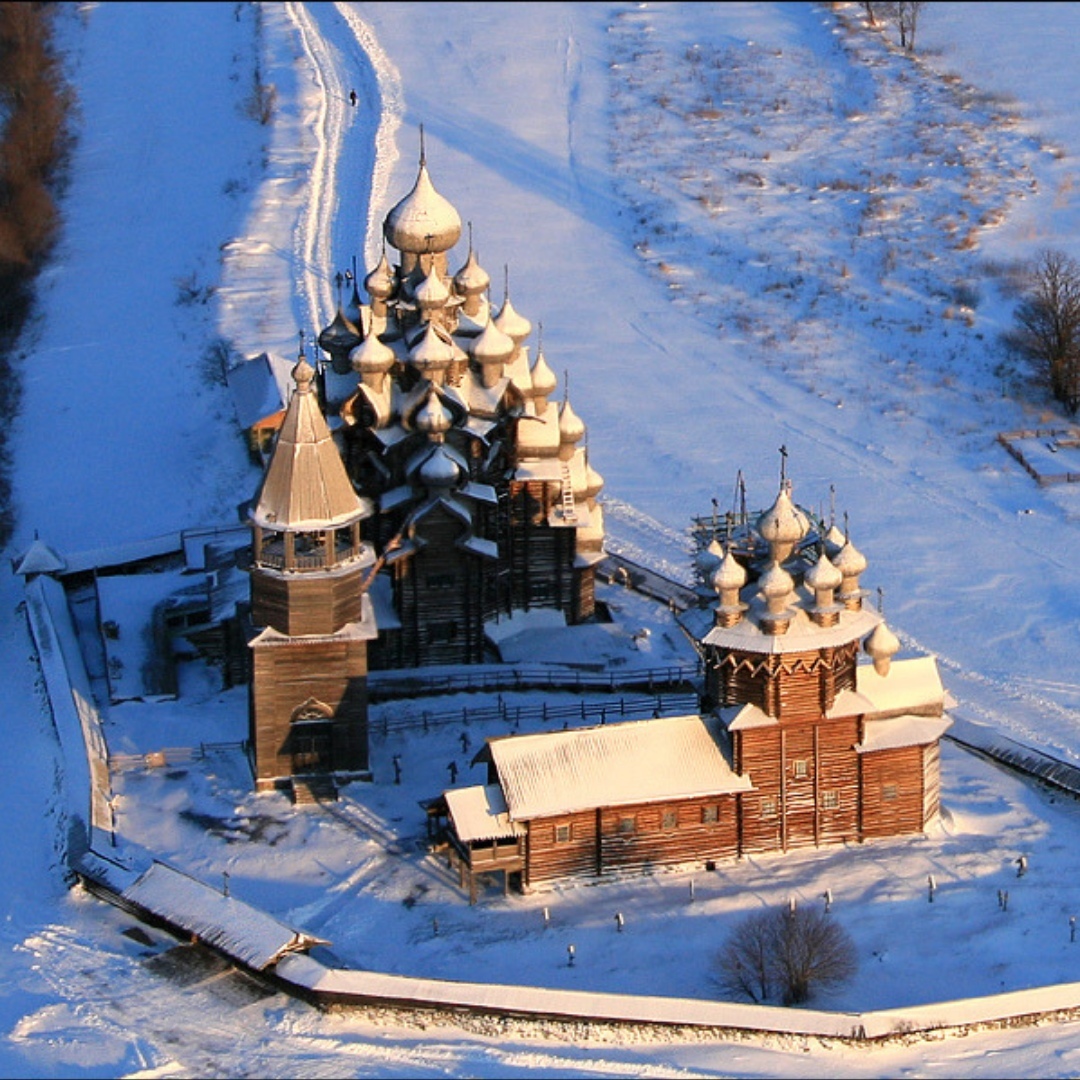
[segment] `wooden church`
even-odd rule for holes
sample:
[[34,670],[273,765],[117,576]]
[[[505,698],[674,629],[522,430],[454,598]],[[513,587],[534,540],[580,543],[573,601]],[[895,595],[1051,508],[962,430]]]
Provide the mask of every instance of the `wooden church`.
[[445,792],[435,810],[445,822],[448,856],[474,900],[479,877],[500,873],[524,889],[572,876],[590,877],[683,864],[706,865],[736,856],[921,833],[940,812],[939,742],[947,728],[946,697],[934,658],[893,659],[901,646],[879,612],[866,605],[861,579],[868,562],[846,535],[820,527],[792,501],[790,482],[783,480],[776,501],[741,534],[703,549],[698,563],[714,595],[708,606],[684,616],[684,627],[696,638],[706,670],[701,714],[489,740],[477,759],[488,764],[487,784]]
[[602,479],[587,461],[586,430],[538,347],[531,355],[532,324],[514,309],[508,291],[498,309],[489,301],[490,280],[471,245],[461,266],[452,272],[448,255],[462,234],[457,210],[434,188],[422,149],[415,185],[384,219],[384,254],[363,281],[369,302],[361,303],[356,275],[352,275],[352,298],[342,303],[317,340],[327,360],[301,355],[293,373],[296,384],[266,464],[264,483],[247,516],[252,532],[250,729],[257,785],[299,787],[367,770],[366,681],[368,669],[478,663],[496,658],[485,628],[515,612],[551,608],[572,625],[595,618],[594,570],[603,557]]

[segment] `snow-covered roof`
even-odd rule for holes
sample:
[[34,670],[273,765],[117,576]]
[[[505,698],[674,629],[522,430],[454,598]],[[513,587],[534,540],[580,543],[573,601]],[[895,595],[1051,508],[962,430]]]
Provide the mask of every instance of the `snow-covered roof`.
[[13,560],[13,572],[18,575],[26,576],[43,573],[62,573],[66,568],[66,563],[63,558],[48,545],[36,537],[20,558]]
[[487,751],[493,760],[512,820],[523,821],[600,807],[654,802],[751,790],[749,779],[735,775],[718,743],[716,725],[695,714],[523,736],[511,736],[489,740]]
[[312,384],[314,371],[302,358],[293,369],[297,385],[278,436],[252,515],[255,524],[274,530],[304,531],[341,527],[371,514],[371,504],[356,494],[322,412]]
[[206,944],[222,949],[254,970],[263,971],[287,953],[304,950],[328,942],[282,923],[268,914],[162,863],[156,862],[130,886],[123,891],[122,898],[148,910],[196,936]]
[[291,384],[290,373],[294,362],[265,352],[255,357],[237,364],[226,373],[226,380],[231,393],[240,426],[245,429],[250,428],[285,410]]
[[942,710],[945,696],[936,660],[931,656],[898,660],[893,660],[886,675],[879,675],[871,664],[859,665],[856,670],[856,690],[871,703],[871,712],[878,714],[899,713],[930,709]]
[[925,746],[938,740],[951,725],[951,720],[946,717],[929,717],[907,714],[886,719],[869,720],[865,725],[863,740],[855,748],[858,753],[867,753],[910,746]]
[[862,637],[871,632],[883,617],[870,609],[842,610],[838,622],[832,627],[823,627],[813,622],[804,609],[792,605],[789,610],[792,617],[787,631],[782,634],[769,634],[762,630],[758,620],[765,611],[765,606],[755,597],[745,618],[731,627],[714,626],[702,637],[703,643],[726,649],[766,654],[778,654],[807,651],[841,645]]
[[510,819],[502,790],[498,785],[478,785],[466,788],[449,790],[444,794],[449,814],[458,838],[464,843],[468,843],[511,838],[525,834],[525,828]]

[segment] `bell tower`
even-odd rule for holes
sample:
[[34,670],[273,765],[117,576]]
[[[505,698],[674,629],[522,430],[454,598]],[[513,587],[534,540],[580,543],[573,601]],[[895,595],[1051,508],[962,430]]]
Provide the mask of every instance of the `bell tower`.
[[376,560],[371,546],[361,540],[360,522],[372,513],[370,502],[356,494],[319,406],[314,370],[302,351],[292,373],[296,386],[248,521],[252,530],[251,617],[257,632],[250,642],[253,666],[250,695],[250,736],[256,785],[261,790],[290,786],[297,797],[302,789],[329,794],[334,775],[354,777],[368,772],[367,701],[367,644],[377,633],[364,578]]

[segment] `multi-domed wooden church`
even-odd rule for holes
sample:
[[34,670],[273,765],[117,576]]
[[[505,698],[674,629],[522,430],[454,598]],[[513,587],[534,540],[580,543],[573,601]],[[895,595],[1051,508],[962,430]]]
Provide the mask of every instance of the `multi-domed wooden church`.
[[514,309],[508,294],[497,310],[488,299],[490,281],[471,246],[463,265],[452,273],[447,254],[462,236],[459,213],[434,187],[422,152],[416,184],[384,219],[384,242],[398,254],[395,266],[385,254],[363,281],[370,302],[361,305],[354,277],[353,295],[317,339],[330,361],[325,367],[302,353],[293,372],[295,387],[248,518],[254,535],[251,572],[252,654],[251,730],[257,783],[265,788],[301,776],[363,773],[367,770],[366,679],[367,669],[477,663],[491,657],[484,626],[520,610],[554,608],[572,625],[594,617],[594,568],[603,558],[602,480],[587,460],[585,429],[540,351],[530,356],[531,323]]
[[[434,188],[422,153],[416,184],[384,219],[386,253],[362,281],[370,301],[362,305],[354,273],[351,296],[317,340],[329,363],[301,354],[292,372],[295,386],[248,517],[251,530],[251,737],[257,786],[301,789],[368,772],[368,669],[478,663],[490,656],[486,630],[493,622],[531,608],[554,609],[571,625],[595,618],[594,572],[604,555],[600,478],[588,461],[582,424],[539,349],[530,356],[531,325],[506,298],[497,312],[488,298],[490,280],[470,246],[464,264],[451,273],[447,254],[462,236],[459,214]],[[706,665],[700,714],[490,739],[477,756],[488,765],[487,783],[447,791],[430,806],[465,886],[494,871],[526,888],[552,880],[921,832],[939,811],[939,740],[947,728],[946,697],[933,658],[893,659],[900,643],[866,600],[861,578],[868,564],[848,537],[798,508],[784,475],[772,507],[703,547],[698,562],[706,599],[681,619]]]

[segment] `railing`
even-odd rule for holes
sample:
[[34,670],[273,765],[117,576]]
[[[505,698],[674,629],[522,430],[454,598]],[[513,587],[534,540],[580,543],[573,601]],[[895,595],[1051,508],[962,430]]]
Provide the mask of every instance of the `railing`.
[[373,701],[442,693],[555,689],[583,692],[645,690],[649,692],[694,687],[703,674],[700,663],[657,668],[614,671],[595,671],[537,666],[486,667],[473,671],[444,672],[433,670],[407,672],[391,671],[369,673],[368,694]]
[[110,771],[123,771],[136,768],[159,768],[201,761],[213,752],[228,752],[239,750],[246,752],[248,744],[245,740],[232,742],[205,742],[193,747],[166,748],[141,754],[108,754],[108,764]]
[[542,724],[569,725],[603,724],[625,720],[685,715],[698,712],[700,700],[695,692],[673,693],[630,698],[624,697],[553,704],[546,701],[536,705],[509,704],[500,698],[496,705],[437,711],[414,708],[395,713],[388,710],[371,724],[372,729],[384,736],[396,732],[421,729],[426,732],[432,728],[452,724],[500,722],[516,730],[523,721],[528,725]]

